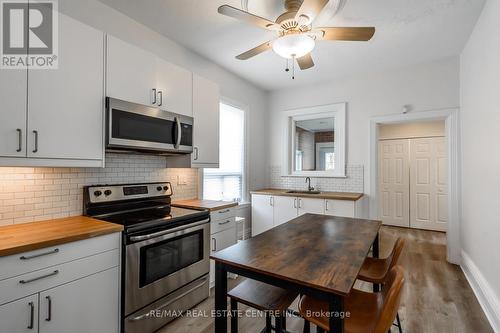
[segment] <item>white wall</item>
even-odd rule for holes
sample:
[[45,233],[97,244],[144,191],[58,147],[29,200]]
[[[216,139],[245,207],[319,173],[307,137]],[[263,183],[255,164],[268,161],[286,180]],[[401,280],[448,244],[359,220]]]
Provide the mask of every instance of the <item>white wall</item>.
[[[401,113],[404,104],[412,104],[415,112],[423,110],[433,110],[442,108],[455,107],[459,106],[459,62],[457,58],[450,58],[435,62],[418,65],[394,71],[353,78],[322,84],[318,84],[303,88],[273,92],[270,97],[270,136],[272,144],[270,148],[270,163],[271,167],[279,166],[282,162],[283,142],[283,124],[279,123],[281,111],[290,109],[342,102],[348,102],[347,121],[347,165],[364,165],[364,190],[366,194],[370,194],[370,167],[369,163],[370,153],[369,148],[370,118],[376,116]],[[300,80],[300,75],[295,79]]]
[[[500,155],[498,147],[500,140],[500,113],[499,100],[500,78],[500,1],[490,0],[486,4],[481,16],[463,52],[461,59],[461,77],[462,165],[462,242],[463,250],[475,265],[491,288],[488,296],[500,302],[500,262],[498,256],[500,252]],[[496,303],[497,326],[500,330],[500,303]]]
[[218,83],[221,89],[222,96],[247,107],[249,111],[249,150],[248,154],[249,166],[249,189],[263,188],[267,183],[266,152],[268,140],[267,132],[260,130],[267,119],[267,93],[235,75],[178,44],[117,11],[95,0],[65,0],[59,2],[59,10],[64,13],[98,29],[154,53],[170,62],[187,69]]

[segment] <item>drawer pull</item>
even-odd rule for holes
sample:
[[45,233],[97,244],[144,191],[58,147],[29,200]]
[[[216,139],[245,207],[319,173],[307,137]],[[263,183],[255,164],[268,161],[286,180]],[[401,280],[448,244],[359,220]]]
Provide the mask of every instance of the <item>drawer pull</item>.
[[224,213],[226,213],[230,211],[230,209],[224,209],[226,210],[222,210],[218,211],[219,214]]
[[29,302],[30,312],[30,322],[27,328],[31,330],[34,328],[34,304],[33,302]]
[[30,279],[26,280],[20,280],[19,283],[22,284],[26,284],[42,279],[57,275],[59,272],[59,270],[56,270],[51,273],[45,275]]
[[24,255],[19,258],[22,260],[27,260],[36,258],[47,255],[54,254],[59,252],[59,250],[57,247],[56,249],[46,252],[41,253],[28,256],[24,256]]
[[220,222],[217,224],[221,225],[224,225],[230,223],[231,221],[232,220],[228,220],[224,222]]

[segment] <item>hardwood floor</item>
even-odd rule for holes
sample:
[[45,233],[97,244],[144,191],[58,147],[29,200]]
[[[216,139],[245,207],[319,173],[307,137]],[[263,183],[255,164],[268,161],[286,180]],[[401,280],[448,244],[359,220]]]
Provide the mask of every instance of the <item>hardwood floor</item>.
[[[459,267],[446,262],[446,239],[444,233],[388,227],[383,226],[381,232],[381,243],[380,252],[382,257],[387,255],[391,249],[396,238],[400,236],[405,237],[407,241],[399,263],[406,269],[406,284],[399,313],[401,317],[404,333],[482,333],[493,332],[472,290],[468,284],[464,275]],[[214,305],[213,296],[196,306],[198,317],[190,316],[182,317],[177,319],[158,332],[160,333],[214,333],[213,319],[209,317]],[[244,317],[239,319],[239,332],[246,333],[257,333],[265,326],[264,318]],[[303,322],[301,318],[287,318],[287,329],[291,332],[302,332]],[[365,289],[370,286],[364,283],[356,283],[357,288]],[[229,288],[240,282],[240,279],[229,281]],[[240,305],[240,309],[246,311],[247,307]],[[393,327],[392,332],[397,332],[397,328]]]

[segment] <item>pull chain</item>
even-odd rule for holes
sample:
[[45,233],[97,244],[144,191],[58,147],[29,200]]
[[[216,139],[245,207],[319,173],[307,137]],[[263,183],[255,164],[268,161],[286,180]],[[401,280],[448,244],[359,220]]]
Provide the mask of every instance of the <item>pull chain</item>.
[[286,67],[285,71],[288,72],[289,70],[289,61],[287,57],[286,60]]
[[295,78],[295,55],[292,55],[292,80],[296,79]]

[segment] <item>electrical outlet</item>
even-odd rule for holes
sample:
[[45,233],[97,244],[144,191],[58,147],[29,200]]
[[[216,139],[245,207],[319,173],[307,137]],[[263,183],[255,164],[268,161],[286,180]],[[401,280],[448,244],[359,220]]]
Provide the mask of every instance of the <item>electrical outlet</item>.
[[186,175],[177,175],[177,185],[187,185],[188,183]]

